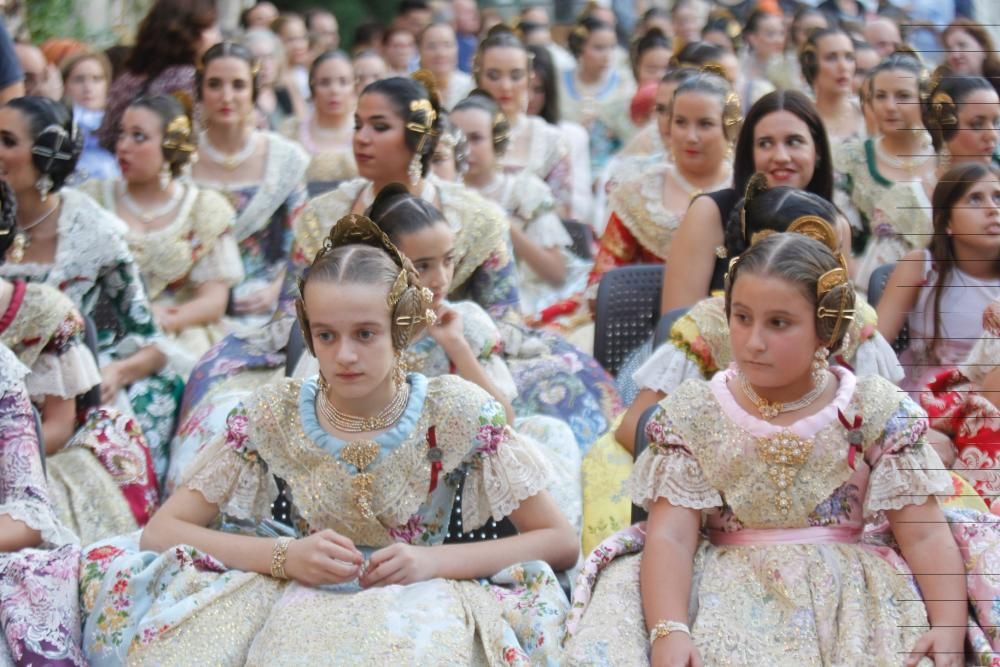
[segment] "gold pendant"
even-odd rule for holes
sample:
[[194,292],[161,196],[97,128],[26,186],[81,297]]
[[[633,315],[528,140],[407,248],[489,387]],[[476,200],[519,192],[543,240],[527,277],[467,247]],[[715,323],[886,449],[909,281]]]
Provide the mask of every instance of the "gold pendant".
[[374,486],[374,476],[366,470],[377,458],[381,447],[376,442],[362,440],[352,442],[346,445],[340,453],[341,458],[356,469],[358,473],[352,478],[353,500],[362,517],[369,520],[376,518],[372,505]]
[[22,232],[18,232],[15,236],[12,245],[8,251],[7,255],[9,260],[11,263],[18,264],[23,260],[25,251],[29,244],[27,237],[27,235]]
[[775,495],[775,503],[778,511],[787,516],[791,509],[791,498],[790,491],[799,471],[810,458],[813,448],[812,440],[802,439],[793,433],[786,431],[764,438],[759,438],[756,442],[757,455],[767,465],[769,475],[777,488]]

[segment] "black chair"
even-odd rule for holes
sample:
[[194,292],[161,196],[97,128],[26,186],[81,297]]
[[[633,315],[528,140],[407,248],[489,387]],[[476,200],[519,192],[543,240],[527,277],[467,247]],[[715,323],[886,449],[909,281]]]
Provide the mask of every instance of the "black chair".
[[660,264],[643,264],[616,268],[609,271],[601,278],[596,301],[594,357],[612,376],[616,375],[631,351],[651,336],[659,316],[660,298],[664,266]]
[[[77,414],[83,414],[90,409],[101,406],[101,387],[99,383],[84,394],[77,397],[76,402]],[[98,357],[98,349],[97,328],[95,322],[90,316],[84,315],[84,344],[89,348],[97,363]]]
[[444,542],[446,544],[466,543],[496,539],[517,535],[518,531],[507,516],[498,522],[491,518],[481,528],[466,532],[462,522],[461,505],[461,499],[463,493],[466,473],[463,468],[458,468],[454,474],[460,474],[461,478],[457,487],[448,528]]
[[593,259],[594,234],[592,229],[589,225],[573,220],[563,220],[562,222],[573,241],[571,251],[581,259]]
[[672,327],[678,319],[687,313],[689,309],[685,307],[681,307],[672,310],[661,316],[655,331],[653,346],[654,350],[669,340]]
[[[637,460],[640,455],[648,447],[648,440],[646,434],[646,426],[649,420],[658,408],[659,404],[655,404],[648,407],[642,414],[637,424],[634,446],[633,460]],[[642,507],[632,504],[631,520],[632,524],[646,520],[648,514]]]
[[[876,307],[884,292],[891,274],[895,267],[895,264],[883,264],[873,271],[869,279],[868,290],[868,302],[872,307]],[[909,344],[909,333],[908,326],[905,322],[899,332],[896,339],[891,344],[894,351],[898,354],[907,349]]]
[[310,199],[335,189],[344,181],[341,180],[332,180],[328,181],[311,181],[307,183],[307,194]]

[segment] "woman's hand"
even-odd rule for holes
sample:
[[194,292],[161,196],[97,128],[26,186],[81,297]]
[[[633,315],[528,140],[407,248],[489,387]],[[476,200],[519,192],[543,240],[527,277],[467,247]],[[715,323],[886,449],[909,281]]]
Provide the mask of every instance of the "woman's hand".
[[304,585],[313,586],[342,583],[358,577],[364,559],[351,540],[330,529],[316,532],[308,537],[294,540],[289,544],[286,556],[285,571],[290,578]]
[[659,639],[653,644],[651,652],[651,667],[702,667],[703,663],[699,653],[692,639],[687,633],[676,631],[671,633],[666,637]]
[[431,548],[397,543],[379,550],[372,554],[367,571],[359,581],[364,588],[397,584],[402,585],[425,581],[436,577],[436,560]]
[[256,314],[269,312],[276,305],[280,295],[281,285],[281,280],[276,280],[264,287],[235,300],[233,305],[234,311],[238,314]]
[[180,308],[177,306],[168,306],[154,305],[153,308],[155,320],[163,331],[168,334],[174,334],[178,333],[184,328],[182,320],[179,316]]
[[126,387],[127,383],[124,369],[119,362],[112,362],[101,368],[101,404],[109,404],[113,403],[118,392]]
[[428,327],[428,334],[447,351],[454,350],[456,345],[460,345],[465,342],[462,316],[458,312],[442,304],[437,310],[437,318],[436,323]]
[[933,628],[921,636],[907,657],[905,667],[915,667],[921,658],[926,656],[933,660],[935,667],[960,667],[965,664],[964,657],[965,626],[957,627],[939,627]]

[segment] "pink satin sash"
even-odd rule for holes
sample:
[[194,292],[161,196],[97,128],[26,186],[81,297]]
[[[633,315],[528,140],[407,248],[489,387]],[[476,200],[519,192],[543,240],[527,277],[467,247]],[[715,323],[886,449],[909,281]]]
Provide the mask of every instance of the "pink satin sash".
[[840,543],[849,544],[861,542],[862,528],[857,524],[851,525],[789,529],[745,529],[733,532],[708,529],[709,541],[716,546],[756,546],[798,544],[827,544]]

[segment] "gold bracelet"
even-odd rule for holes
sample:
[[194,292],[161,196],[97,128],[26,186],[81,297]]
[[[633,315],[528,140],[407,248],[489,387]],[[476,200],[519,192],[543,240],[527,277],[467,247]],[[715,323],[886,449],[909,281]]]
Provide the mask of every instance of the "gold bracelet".
[[650,632],[649,641],[651,646],[659,639],[669,636],[672,632],[682,632],[690,636],[690,628],[685,624],[680,622],[667,620],[659,620],[653,627]]
[[272,552],[272,559],[270,568],[271,576],[277,579],[288,579],[284,569],[287,556],[288,545],[294,540],[290,537],[279,537],[275,543]]

